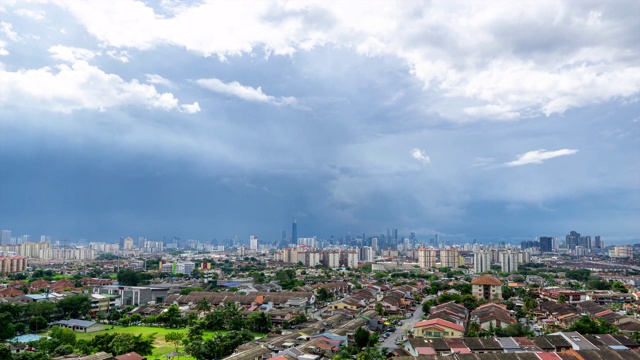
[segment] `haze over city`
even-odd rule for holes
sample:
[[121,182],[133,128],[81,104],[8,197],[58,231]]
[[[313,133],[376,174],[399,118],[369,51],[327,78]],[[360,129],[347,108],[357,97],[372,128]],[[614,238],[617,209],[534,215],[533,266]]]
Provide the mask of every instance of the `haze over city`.
[[444,241],[519,242],[541,236],[563,237],[572,230],[591,236],[601,235],[606,244],[636,243],[640,238],[640,44],[639,1],[448,2],[317,2],[311,1],[277,2],[207,1],[200,2],[74,1],[30,3],[0,1],[0,229],[10,229],[15,236],[26,234],[115,242],[121,237],[217,239],[258,237],[275,242],[296,218],[299,236],[325,238],[385,233],[389,227],[426,241],[437,233]]

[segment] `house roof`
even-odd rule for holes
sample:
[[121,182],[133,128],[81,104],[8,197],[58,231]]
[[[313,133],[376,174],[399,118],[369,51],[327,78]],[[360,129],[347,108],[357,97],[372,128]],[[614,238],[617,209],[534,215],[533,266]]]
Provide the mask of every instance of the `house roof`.
[[87,328],[96,324],[96,322],[94,321],[90,321],[74,319],[70,319],[72,320],[62,320],[54,322],[53,324],[60,324],[73,327],[87,327]]
[[497,286],[501,286],[502,282],[498,279],[488,274],[484,274],[486,275],[481,275],[481,276],[472,280],[471,283],[473,285],[484,285]]
[[425,328],[439,326],[460,331],[464,331],[464,327],[461,325],[455,324],[445,320],[438,318],[437,319],[433,319],[424,321],[421,321],[414,325],[414,328],[418,328],[425,327]]
[[114,357],[118,360],[146,360],[147,358],[140,355],[135,352],[132,352],[125,354]]

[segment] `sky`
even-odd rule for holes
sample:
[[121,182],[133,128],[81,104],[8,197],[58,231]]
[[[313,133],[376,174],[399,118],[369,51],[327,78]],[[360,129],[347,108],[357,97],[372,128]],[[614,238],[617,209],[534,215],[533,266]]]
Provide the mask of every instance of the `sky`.
[[152,1],[0,1],[0,227],[21,235],[81,238],[91,241],[114,241],[121,236],[210,240],[253,235],[268,241],[279,240],[284,229],[290,237],[292,220],[297,219],[299,237],[340,238],[347,233],[375,235],[396,227],[402,236],[413,232],[424,241],[434,236],[453,241],[520,241],[542,236],[563,236],[572,230],[613,243],[640,243],[640,2],[636,1]]

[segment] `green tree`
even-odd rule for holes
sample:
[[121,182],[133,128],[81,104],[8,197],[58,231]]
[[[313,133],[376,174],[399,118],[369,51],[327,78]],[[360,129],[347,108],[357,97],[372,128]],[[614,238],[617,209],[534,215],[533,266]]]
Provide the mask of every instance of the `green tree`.
[[330,295],[329,291],[325,288],[319,288],[318,291],[317,295],[319,301],[324,302],[328,301],[330,299]]
[[538,305],[536,300],[530,297],[526,297],[523,302],[526,309],[530,311],[531,310],[537,307]]
[[205,298],[204,297],[197,303],[196,308],[197,310],[202,312],[206,312],[210,311],[211,307],[211,305],[209,301]]
[[0,359],[13,360],[13,354],[12,354],[10,349],[7,345],[3,344],[0,344]]
[[422,309],[425,315],[428,314],[429,314],[430,310],[431,307],[436,305],[436,301],[433,299],[429,299],[431,300],[425,300],[422,304]]
[[577,270],[570,270],[565,272],[566,279],[567,278],[572,279],[577,281],[584,282],[588,281],[590,277],[590,270],[586,269],[581,269]]
[[60,344],[64,344],[74,346],[76,342],[76,333],[72,329],[66,328],[62,328],[58,326],[55,326],[50,329],[49,334],[53,339],[57,340]]
[[36,302],[32,302],[28,303],[25,307],[25,315],[31,317],[35,317],[42,316],[46,321],[50,321],[51,317],[54,313],[56,309],[56,304],[52,302],[48,301],[38,301]]
[[376,347],[378,344],[379,338],[379,334],[375,332],[371,334],[370,334],[369,338],[368,347]]
[[628,289],[626,287],[622,282],[618,281],[614,281],[611,285],[611,289],[618,292],[627,293],[628,291]]
[[502,298],[505,300],[507,300],[516,295],[516,293],[514,289],[509,286],[503,285],[502,288]]
[[153,344],[155,340],[155,334],[148,335],[143,337],[142,334],[136,336],[136,335],[124,333],[120,333],[115,335],[109,345],[110,353],[115,356],[121,355],[130,352],[135,352],[143,356],[150,355],[153,351],[154,347]]
[[561,294],[558,295],[557,302],[560,304],[566,303],[566,299],[567,300],[565,295],[561,293]]
[[142,278],[139,272],[134,271],[129,269],[121,269],[117,274],[117,280],[120,285],[131,286],[137,286],[143,282]]
[[173,343],[175,348],[175,351],[178,352],[179,350],[179,346],[184,338],[184,334],[180,332],[170,332],[165,335],[165,341],[169,343]]
[[12,338],[16,335],[15,327],[14,327],[12,315],[9,313],[0,313],[0,340],[4,340]]
[[[248,327],[249,326],[250,330],[259,333],[267,333],[271,329],[272,325],[271,320],[269,316],[263,312],[254,312],[249,315],[247,322]],[[306,322],[306,318],[302,322]],[[303,315],[305,314],[300,314]]]
[[599,319],[596,321],[588,316],[583,316],[582,318],[573,324],[570,328],[571,331],[576,331],[583,335],[598,334],[614,334],[619,332],[619,329],[613,325],[601,319]]
[[52,353],[53,356],[62,356],[72,354],[74,351],[74,347],[70,345],[66,344],[63,344],[54,349]]
[[362,348],[367,346],[369,342],[370,335],[369,331],[361,327],[358,327],[355,332],[354,335],[354,340],[358,348]]
[[59,312],[65,317],[78,318],[84,316],[88,314],[91,308],[91,301],[88,296],[79,294],[77,295],[73,295],[63,298],[57,302],[56,306]]

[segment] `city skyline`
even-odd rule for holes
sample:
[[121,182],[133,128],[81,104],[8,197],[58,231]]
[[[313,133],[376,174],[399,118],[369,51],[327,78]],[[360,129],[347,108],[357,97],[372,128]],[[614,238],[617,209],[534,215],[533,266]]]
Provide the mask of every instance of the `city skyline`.
[[93,241],[117,240],[120,236],[178,237],[207,240],[251,236],[278,241],[283,230],[291,237],[292,219],[298,220],[298,236],[341,237],[348,233],[384,233],[391,226],[425,240],[437,233],[446,241],[519,241],[541,236],[564,236],[570,231],[601,237],[608,244],[640,243],[640,43],[639,4],[631,0],[600,3],[565,1],[517,2],[363,2],[356,6],[348,2],[240,2],[206,1],[196,3],[154,2],[45,2],[40,3],[0,2],[0,227],[37,238],[41,234]]

